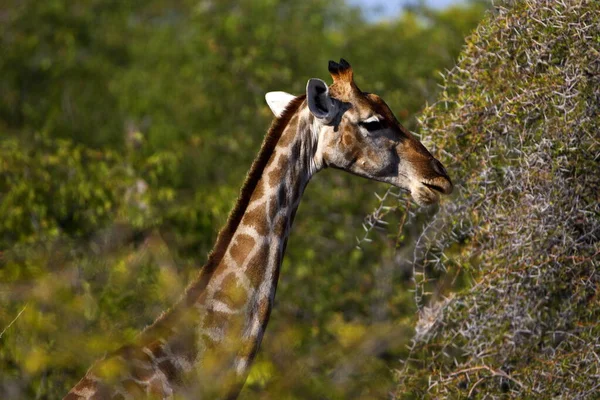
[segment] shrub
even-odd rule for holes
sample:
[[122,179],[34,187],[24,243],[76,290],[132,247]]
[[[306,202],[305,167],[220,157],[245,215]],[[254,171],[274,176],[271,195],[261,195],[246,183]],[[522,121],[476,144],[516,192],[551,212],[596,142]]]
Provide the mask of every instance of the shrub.
[[583,0],[557,1],[546,0],[503,2],[470,36],[457,66],[447,74],[440,100],[426,109],[421,119],[423,135],[434,139],[456,185],[455,198],[438,212],[423,233],[419,266],[424,272],[440,269],[470,277],[473,285],[455,295],[422,310],[410,355],[403,368],[397,371],[397,398],[506,398],[588,398],[599,390],[600,302],[597,292],[600,285],[600,208],[599,204],[600,116],[600,2]]

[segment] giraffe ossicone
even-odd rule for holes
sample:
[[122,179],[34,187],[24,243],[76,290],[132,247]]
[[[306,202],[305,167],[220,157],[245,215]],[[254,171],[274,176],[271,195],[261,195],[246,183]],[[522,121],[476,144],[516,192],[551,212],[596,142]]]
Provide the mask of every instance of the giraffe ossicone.
[[333,167],[370,179],[385,182],[408,190],[419,205],[437,203],[441,194],[451,194],[452,184],[444,168],[410,132],[400,125],[389,108],[379,96],[361,91],[354,82],[351,65],[343,59],[338,63],[331,61],[328,68],[334,81],[331,86],[316,77],[308,81],[305,94],[297,97],[280,91],[266,94],[267,103],[276,116],[242,187],[239,198],[197,279],[190,284],[179,301],[139,335],[135,342],[121,348],[94,364],[78,384],[67,394],[66,399],[191,398],[199,399],[235,398],[242,388],[265,331],[273,304],[281,264],[292,224],[303,193],[312,176],[324,168]]

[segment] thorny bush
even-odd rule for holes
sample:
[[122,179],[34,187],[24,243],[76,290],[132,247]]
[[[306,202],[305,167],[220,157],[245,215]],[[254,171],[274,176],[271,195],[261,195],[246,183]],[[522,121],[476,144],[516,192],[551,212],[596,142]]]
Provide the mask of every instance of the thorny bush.
[[[600,390],[600,300],[597,293],[600,286],[600,219],[599,193],[600,127],[600,3],[589,0],[532,0],[499,3],[469,39],[457,66],[446,75],[440,100],[426,109],[421,119],[423,137],[429,139],[456,182],[456,194],[428,222],[414,250],[414,268],[417,293],[425,294],[432,286],[434,295],[416,298],[430,303],[422,308],[410,354],[402,369],[396,371],[398,382],[395,398],[588,398]],[[422,276],[430,271],[446,271],[447,275],[468,277],[472,284],[452,295]]]

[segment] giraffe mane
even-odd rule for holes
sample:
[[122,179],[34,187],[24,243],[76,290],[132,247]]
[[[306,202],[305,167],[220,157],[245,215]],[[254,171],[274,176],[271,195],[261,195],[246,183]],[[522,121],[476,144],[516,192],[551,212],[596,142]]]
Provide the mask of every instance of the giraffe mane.
[[274,119],[264,139],[258,154],[253,162],[240,191],[238,198],[225,224],[218,234],[215,244],[208,257],[206,264],[202,267],[198,277],[189,285],[178,304],[158,317],[153,324],[147,327],[141,334],[140,338],[143,343],[156,339],[156,333],[160,336],[163,332],[169,330],[169,322],[175,320],[180,312],[188,306],[192,305],[204,291],[213,274],[223,257],[238,227],[250,201],[251,197],[276,146],[283,132],[292,118],[306,99],[306,94],[297,97],[290,102],[280,116]]

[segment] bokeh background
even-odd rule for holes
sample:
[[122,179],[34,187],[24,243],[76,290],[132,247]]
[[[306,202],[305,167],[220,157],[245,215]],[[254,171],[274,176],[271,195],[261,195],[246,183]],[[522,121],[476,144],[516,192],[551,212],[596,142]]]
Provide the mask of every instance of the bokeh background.
[[[464,86],[448,87],[444,78],[457,61],[466,39],[491,7],[487,1],[388,2],[360,0],[175,0],[124,1],[116,0],[2,0],[0,10],[0,398],[61,398],[82,376],[93,361],[130,340],[176,300],[185,286],[196,277],[231,206],[273,116],[263,100],[267,91],[280,90],[301,94],[309,77],[328,79],[327,60],[343,57],[352,63],[359,88],[381,95],[405,126],[419,133],[416,115],[442,93],[445,103]],[[457,269],[426,268],[414,246],[438,209],[419,210],[406,195],[337,171],[325,171],[313,179],[300,206],[280,278],[275,306],[262,347],[240,398],[246,399],[385,398],[403,395],[398,382],[405,382],[406,361],[414,354],[415,325],[429,305],[474,284],[478,262],[466,256]],[[448,159],[442,148],[434,146],[441,129],[428,129],[424,138],[440,159]],[[444,257],[462,254],[468,234],[446,251]],[[485,111],[467,115],[472,122],[485,115]],[[461,172],[449,170],[460,181]]]

